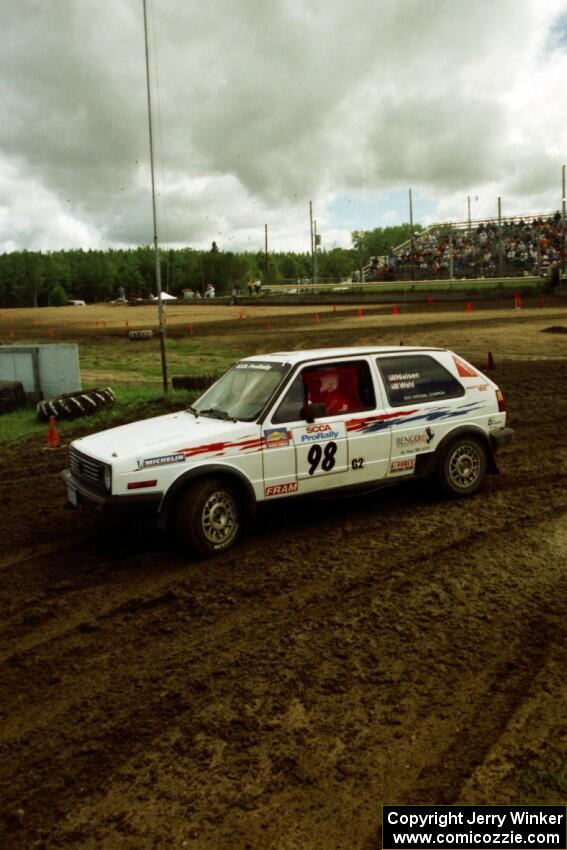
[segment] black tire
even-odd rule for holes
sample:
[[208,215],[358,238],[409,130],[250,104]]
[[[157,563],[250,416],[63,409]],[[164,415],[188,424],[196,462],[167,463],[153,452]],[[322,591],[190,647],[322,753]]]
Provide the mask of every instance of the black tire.
[[17,409],[26,403],[26,397],[22,383],[17,381],[0,381],[0,413],[7,413]]
[[450,498],[462,498],[474,494],[481,486],[485,478],[487,467],[487,451],[481,440],[471,435],[456,438],[444,451],[437,472],[438,480],[443,493]]
[[208,558],[228,549],[237,541],[241,525],[241,514],[235,489],[224,479],[216,477],[198,479],[183,492],[176,506],[174,518],[176,535],[183,548]]
[[115,398],[112,388],[104,388],[65,394],[56,398],[39,402],[36,409],[38,418],[46,420],[53,416],[59,419],[72,419],[93,413],[97,410],[113,403]]

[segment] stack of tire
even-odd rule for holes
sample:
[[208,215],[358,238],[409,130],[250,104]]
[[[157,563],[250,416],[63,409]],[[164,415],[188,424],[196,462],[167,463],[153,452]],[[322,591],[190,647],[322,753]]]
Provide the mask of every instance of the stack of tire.
[[66,394],[52,399],[39,402],[36,409],[39,419],[46,421],[52,416],[62,419],[73,419],[90,414],[104,407],[111,405],[116,399],[113,391],[110,387],[102,389],[94,389]]

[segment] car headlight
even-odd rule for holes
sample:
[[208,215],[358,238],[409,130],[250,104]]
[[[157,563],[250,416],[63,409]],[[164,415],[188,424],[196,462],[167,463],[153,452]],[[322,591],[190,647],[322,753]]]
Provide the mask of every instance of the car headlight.
[[111,492],[112,484],[112,469],[110,465],[105,465],[104,470],[104,477],[103,477],[105,489],[109,493]]

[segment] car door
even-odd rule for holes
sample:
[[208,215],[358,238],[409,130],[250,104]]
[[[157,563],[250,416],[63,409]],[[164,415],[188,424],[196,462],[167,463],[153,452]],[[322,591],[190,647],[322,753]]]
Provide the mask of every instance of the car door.
[[[390,440],[387,427],[378,427],[379,413],[376,406],[376,391],[368,361],[362,357],[346,360],[326,360],[304,366],[297,373],[264,425],[264,481],[266,498],[294,493],[306,493],[335,488],[385,477],[389,462]],[[325,405],[325,414],[312,422],[306,421],[305,411],[308,404]]]
[[465,417],[470,416],[472,406],[466,397],[465,389],[451,370],[449,362],[443,363],[444,352],[410,352],[402,354],[382,355],[375,358],[387,402],[386,413],[391,423],[392,443],[388,478],[414,474],[418,455],[434,452],[445,435]]

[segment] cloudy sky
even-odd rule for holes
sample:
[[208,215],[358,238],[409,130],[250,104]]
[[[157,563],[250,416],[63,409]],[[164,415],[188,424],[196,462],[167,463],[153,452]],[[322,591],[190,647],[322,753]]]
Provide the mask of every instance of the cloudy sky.
[[[496,215],[498,195],[505,214],[548,212],[561,206],[561,168],[567,161],[567,0],[240,0],[147,0],[160,238],[164,244],[209,247],[214,238],[223,250],[262,249],[266,222],[272,250],[309,250],[309,199],[313,204],[324,247],[350,245],[350,231],[408,221],[408,188],[412,187],[415,221],[464,220],[470,196],[472,218]],[[0,95],[0,251],[123,246],[152,243],[152,228],[142,0],[8,0],[3,4],[0,33],[3,78]]]

